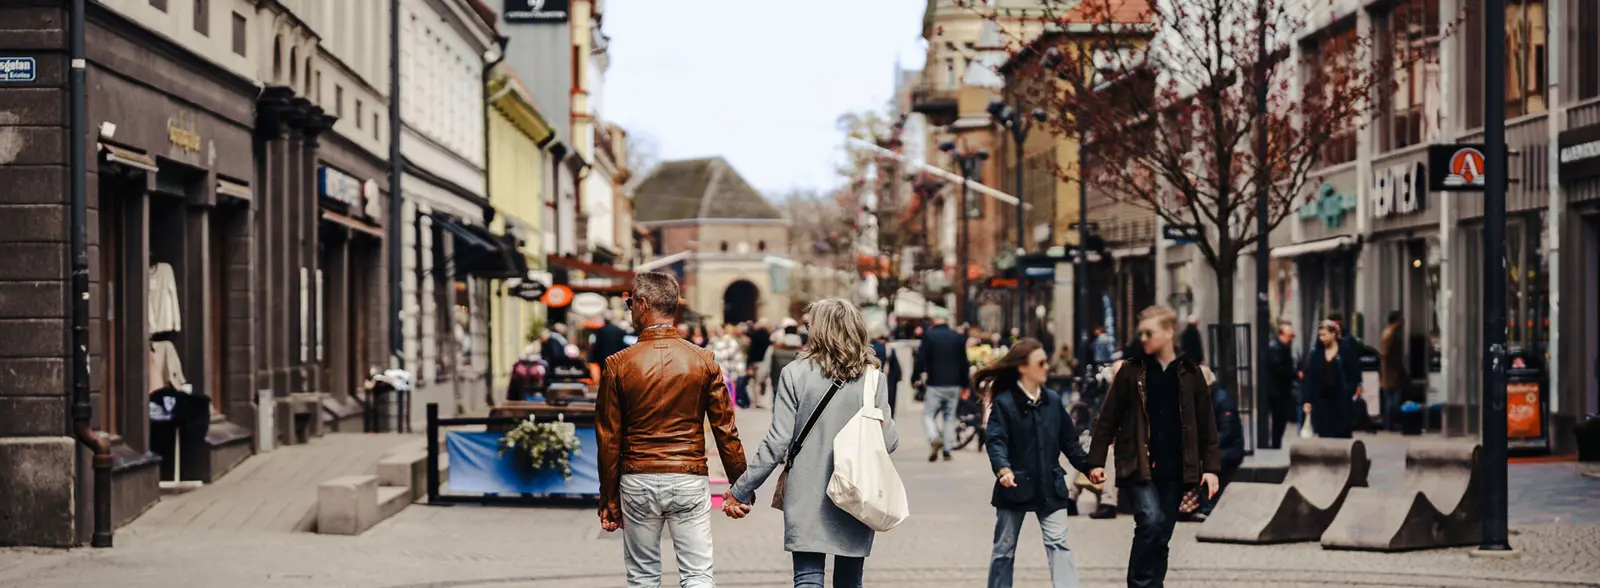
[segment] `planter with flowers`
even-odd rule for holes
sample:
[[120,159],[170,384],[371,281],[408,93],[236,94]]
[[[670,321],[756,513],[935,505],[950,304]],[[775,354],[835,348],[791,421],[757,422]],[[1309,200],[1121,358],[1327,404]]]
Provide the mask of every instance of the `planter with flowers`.
[[571,479],[571,457],[580,452],[581,443],[573,431],[571,424],[558,421],[540,423],[529,417],[504,434],[500,441],[500,456],[510,452],[521,468],[526,472],[548,469],[560,472],[564,479]]

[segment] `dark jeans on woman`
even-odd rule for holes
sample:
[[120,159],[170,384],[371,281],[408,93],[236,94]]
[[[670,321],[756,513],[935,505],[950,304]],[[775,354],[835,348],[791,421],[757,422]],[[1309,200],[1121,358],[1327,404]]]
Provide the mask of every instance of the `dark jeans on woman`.
[[1168,565],[1169,545],[1177,520],[1179,507],[1184,493],[1188,488],[1179,480],[1157,480],[1133,483],[1120,494],[1130,498],[1134,513],[1135,528],[1129,563],[1127,579],[1129,588],[1156,588],[1163,587]]
[[[806,552],[793,552],[794,576],[794,588],[824,588],[824,573],[827,555],[822,553]],[[864,558],[834,555],[833,586],[837,588],[862,588]]]

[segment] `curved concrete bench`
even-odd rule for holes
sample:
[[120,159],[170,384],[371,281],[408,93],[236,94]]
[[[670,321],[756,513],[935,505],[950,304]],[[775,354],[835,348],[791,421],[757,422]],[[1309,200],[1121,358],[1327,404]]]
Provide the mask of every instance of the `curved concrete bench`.
[[1323,548],[1380,551],[1397,551],[1478,544],[1481,540],[1482,528],[1478,512],[1481,445],[1471,442],[1411,442],[1407,449],[1404,484],[1397,490],[1358,488],[1352,491],[1345,505],[1321,539]]
[[1363,442],[1349,439],[1306,439],[1291,446],[1290,466],[1282,484],[1231,483],[1211,514],[1196,535],[1200,541],[1257,544],[1318,540],[1339,512],[1352,488],[1365,486],[1370,465]]

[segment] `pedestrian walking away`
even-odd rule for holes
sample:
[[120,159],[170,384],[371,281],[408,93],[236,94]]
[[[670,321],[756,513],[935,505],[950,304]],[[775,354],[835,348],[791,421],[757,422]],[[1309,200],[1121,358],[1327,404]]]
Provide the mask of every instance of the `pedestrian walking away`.
[[1063,454],[1080,472],[1090,469],[1080,438],[1058,392],[1043,387],[1049,373],[1049,359],[1040,342],[1030,338],[1018,341],[1002,358],[978,371],[972,378],[977,388],[987,392],[992,407],[987,419],[987,453],[996,479],[990,504],[996,508],[996,520],[987,585],[991,588],[1012,587],[1017,538],[1026,514],[1032,512],[1039,522],[1054,588],[1073,588],[1079,585],[1074,557],[1067,544],[1068,505],[1072,494],[1068,488],[1067,474],[1058,461]]
[[1108,449],[1115,443],[1115,463],[1121,495],[1132,501],[1136,529],[1130,551],[1127,578],[1130,588],[1163,587],[1169,556],[1169,546],[1183,495],[1192,488],[1209,500],[1218,489],[1221,464],[1216,425],[1206,371],[1192,360],[1178,355],[1174,344],[1176,313],[1166,306],[1153,306],[1140,313],[1138,327],[1144,356],[1120,363],[1094,429],[1089,459],[1091,482],[1104,483]]
[[955,443],[958,404],[962,396],[969,392],[970,364],[966,354],[967,337],[950,328],[944,319],[935,319],[934,326],[925,335],[918,349],[913,368],[912,381],[926,377],[923,416],[925,433],[931,446],[929,461],[935,461],[941,454],[946,461],[951,459],[951,450]]
[[709,485],[704,425],[708,420],[726,476],[737,479],[745,471],[745,455],[735,424],[723,372],[710,352],[684,341],[673,325],[680,293],[676,279],[666,273],[648,272],[634,276],[634,290],[627,300],[635,325],[641,326],[638,343],[608,358],[597,401],[596,416],[602,529],[608,532],[624,529],[623,552],[628,588],[657,588],[661,582],[660,544],[664,527],[669,527],[682,588],[714,587]]
[[889,345],[888,333],[884,330],[879,332],[872,342],[872,348],[881,365],[888,379],[889,387],[887,394],[888,404],[892,415],[895,411],[897,404],[898,389],[902,378],[902,369],[897,354]]
[[1268,372],[1267,389],[1269,428],[1268,436],[1260,445],[1265,449],[1280,449],[1288,423],[1296,419],[1295,384],[1298,379],[1293,347],[1295,332],[1294,327],[1287,322],[1279,322],[1277,336],[1271,343],[1268,354]]
[[1401,405],[1405,400],[1409,379],[1404,360],[1405,332],[1403,314],[1399,311],[1391,311],[1388,317],[1388,323],[1381,335],[1379,351],[1380,355],[1380,407],[1382,427],[1386,430],[1394,430],[1398,428],[1398,413]]
[[827,491],[833,468],[834,438],[864,406],[865,376],[871,374],[877,379],[875,396],[869,403],[883,411],[882,433],[885,446],[892,454],[899,442],[887,402],[888,384],[868,343],[865,322],[858,308],[840,299],[823,299],[808,306],[811,340],[798,359],[782,370],[775,393],[775,405],[770,428],[743,475],[738,476],[724,499],[724,513],[735,519],[746,516],[756,503],[756,492],[774,471],[783,468],[773,501],[784,512],[784,549],[792,554],[794,587],[822,588],[825,562],[830,554],[834,561],[833,587],[861,588],[865,558],[871,553],[875,531],[831,502]]

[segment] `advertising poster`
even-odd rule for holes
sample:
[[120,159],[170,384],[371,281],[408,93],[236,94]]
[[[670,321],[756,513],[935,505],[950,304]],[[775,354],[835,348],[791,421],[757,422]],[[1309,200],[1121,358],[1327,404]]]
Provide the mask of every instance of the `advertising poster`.
[[1508,438],[1513,439],[1541,439],[1543,435],[1541,417],[1542,408],[1539,390],[1540,386],[1537,382],[1514,382],[1507,384],[1507,398]]

